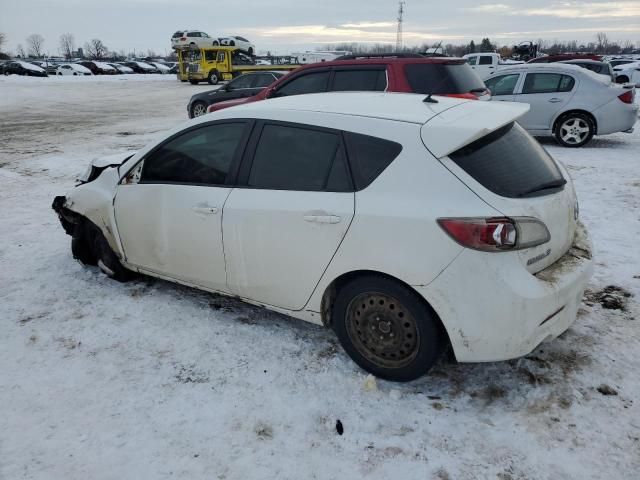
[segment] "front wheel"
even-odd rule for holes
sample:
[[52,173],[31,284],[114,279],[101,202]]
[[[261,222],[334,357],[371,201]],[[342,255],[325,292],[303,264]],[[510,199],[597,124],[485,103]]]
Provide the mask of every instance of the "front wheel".
[[623,75],[616,77],[616,83],[620,84],[624,84],[629,82],[629,78],[627,76]]
[[387,380],[403,382],[414,380],[427,373],[443,351],[446,339],[436,314],[416,293],[398,282],[384,277],[368,276],[351,281],[341,288],[337,295],[333,309],[333,327],[344,349],[360,367],[376,376]]
[[120,261],[111,248],[106,239],[100,230],[96,229],[93,233],[93,247],[92,249],[97,261],[97,264],[101,271],[111,278],[118,281],[123,282],[130,280],[133,276],[133,272],[125,268],[120,262]]
[[200,82],[199,81],[190,79],[189,81],[192,85],[196,85]]
[[203,102],[194,102],[194,103],[191,107],[191,118],[195,118],[206,114],[207,112],[207,105]]
[[249,47],[248,52],[249,56],[253,56],[254,55],[254,51],[252,47]]
[[208,79],[208,83],[212,85],[216,85],[219,81],[219,79],[218,72],[214,70],[209,73]]
[[556,140],[563,146],[573,148],[581,147],[589,142],[592,138],[595,132],[595,127],[592,119],[587,115],[580,113],[570,113],[562,116],[557,122],[555,133]]

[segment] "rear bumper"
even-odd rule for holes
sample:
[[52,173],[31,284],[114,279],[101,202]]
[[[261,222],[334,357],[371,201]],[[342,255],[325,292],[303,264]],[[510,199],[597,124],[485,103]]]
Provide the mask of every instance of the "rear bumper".
[[534,275],[525,270],[516,255],[506,255],[465,250],[457,258],[436,280],[427,286],[416,288],[438,313],[446,328],[457,359],[462,362],[480,362],[505,360],[524,356],[536,348],[541,342],[555,338],[566,330],[575,320],[585,287],[592,273],[591,245],[586,231],[581,224],[571,249],[553,265]]
[[633,104],[625,104],[616,98],[601,107],[594,112],[598,124],[597,135],[601,135],[619,132],[624,132],[633,128],[638,118],[639,105],[635,103]]

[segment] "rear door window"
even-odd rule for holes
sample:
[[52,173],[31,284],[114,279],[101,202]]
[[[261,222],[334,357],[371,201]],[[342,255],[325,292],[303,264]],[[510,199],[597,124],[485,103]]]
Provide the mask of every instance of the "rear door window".
[[575,80],[571,76],[554,73],[530,73],[526,75],[522,92],[524,94],[546,93],[563,92],[568,92],[572,90],[575,83]]
[[511,123],[460,149],[449,156],[457,165],[487,189],[501,196],[514,198],[553,193],[566,182],[554,161],[538,142],[534,139],[517,123]]
[[353,173],[356,189],[361,190],[368,186],[386,169],[401,152],[402,146],[398,143],[376,137],[356,133],[346,132],[345,135],[350,163],[353,169]]
[[492,63],[492,57],[490,56],[480,56],[479,59],[479,65],[491,65]]
[[427,94],[431,93],[438,94],[468,93],[477,89],[485,89],[485,85],[482,80],[478,77],[468,64],[438,64],[416,63],[405,65],[405,71],[410,87],[414,93]]
[[336,70],[334,73],[333,83],[331,89],[333,91],[383,91],[387,88],[386,69],[358,69]]
[[324,71],[303,75],[295,78],[290,81],[277,90],[278,96],[285,96],[303,94],[325,92],[327,89],[330,73],[329,71]]
[[[339,177],[344,175],[344,169],[340,173],[338,164],[336,173],[332,171],[341,146],[341,140],[338,133],[288,125],[266,124],[263,128],[255,151],[247,183],[250,187],[266,189],[310,191],[321,191],[326,189],[331,176]],[[339,178],[332,178],[333,184],[340,184]]]

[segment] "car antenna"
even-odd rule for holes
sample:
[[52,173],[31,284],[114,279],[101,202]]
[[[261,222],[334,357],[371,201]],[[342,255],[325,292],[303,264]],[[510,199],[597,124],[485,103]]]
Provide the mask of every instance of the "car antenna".
[[[448,78],[448,74],[446,74],[445,78],[442,79],[423,100],[423,102],[428,103],[439,103],[437,99],[433,99],[432,96],[435,90],[442,85],[443,82]],[[434,48],[434,55],[439,47],[441,46],[442,42],[441,40],[438,45]]]

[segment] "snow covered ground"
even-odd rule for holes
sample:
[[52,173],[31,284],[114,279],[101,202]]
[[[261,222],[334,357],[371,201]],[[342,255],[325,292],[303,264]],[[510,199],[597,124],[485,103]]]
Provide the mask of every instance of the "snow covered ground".
[[[155,479],[164,478],[251,479],[366,478],[395,479],[632,479],[640,476],[640,236],[640,132],[597,138],[586,149],[564,149],[545,139],[543,145],[570,168],[580,199],[581,215],[594,237],[596,269],[588,294],[574,326],[560,338],[518,361],[472,365],[443,360],[427,377],[407,385],[371,381],[343,352],[330,331],[224,298],[148,278],[121,285],[72,260],[67,237],[50,207],[54,195],[64,193],[93,157],[140,147],[157,133],[187,119],[186,104],[191,94],[211,87],[177,83],[174,77],[133,75],[116,77],[0,78],[0,479]],[[601,291],[612,284],[632,293],[624,309],[606,309]],[[336,420],[343,424],[344,435],[336,434]]]

